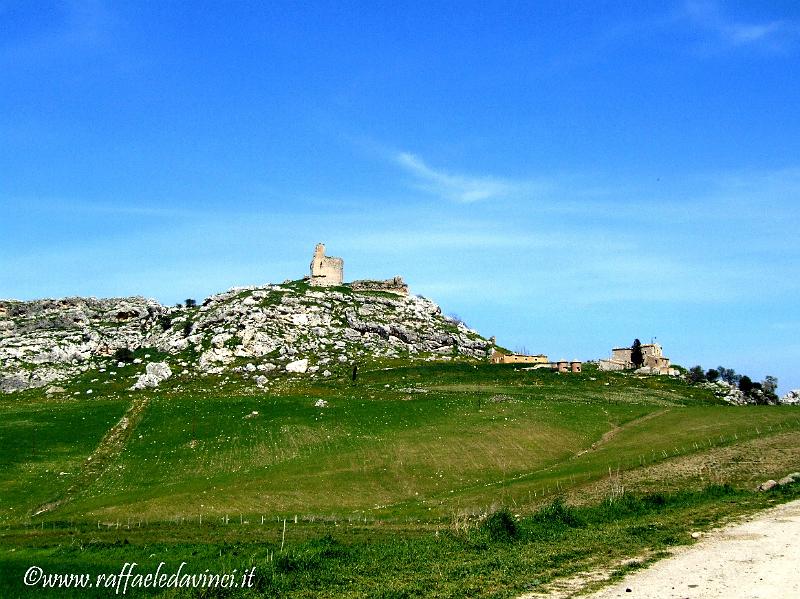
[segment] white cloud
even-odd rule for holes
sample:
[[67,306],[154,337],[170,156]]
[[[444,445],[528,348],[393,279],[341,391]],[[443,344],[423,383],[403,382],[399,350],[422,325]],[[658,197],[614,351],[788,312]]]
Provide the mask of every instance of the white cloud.
[[484,176],[476,177],[450,173],[445,171],[432,168],[416,155],[406,152],[399,152],[394,157],[395,162],[414,177],[418,188],[432,194],[457,202],[468,203],[505,198],[510,196],[534,191],[537,186],[529,182],[518,182],[494,177]]
[[724,13],[720,8],[717,2],[709,0],[690,0],[685,3],[685,11],[690,20],[700,27],[713,33],[718,40],[731,47],[757,46],[770,50],[783,50],[792,42],[800,38],[800,23],[787,20],[765,20],[761,22],[739,22]]

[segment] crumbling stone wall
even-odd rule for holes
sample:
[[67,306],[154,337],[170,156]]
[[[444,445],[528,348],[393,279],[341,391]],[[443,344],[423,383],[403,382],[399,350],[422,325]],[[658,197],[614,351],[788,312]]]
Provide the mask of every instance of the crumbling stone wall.
[[356,291],[382,291],[404,295],[408,295],[408,286],[399,275],[386,280],[358,280],[350,283],[350,287]]
[[319,242],[315,248],[314,254],[310,266],[310,284],[313,286],[335,286],[342,285],[343,281],[343,259],[338,257],[333,257],[325,256],[325,245]]

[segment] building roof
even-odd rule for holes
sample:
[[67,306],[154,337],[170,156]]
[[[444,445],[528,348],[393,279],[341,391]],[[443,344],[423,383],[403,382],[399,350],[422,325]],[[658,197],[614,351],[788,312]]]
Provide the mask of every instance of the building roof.
[[[641,347],[643,348],[648,347],[656,347],[660,345],[656,343],[652,343],[654,344],[641,344],[640,348]],[[631,347],[615,347],[617,348],[612,348],[612,351],[623,350],[630,350],[633,348]]]

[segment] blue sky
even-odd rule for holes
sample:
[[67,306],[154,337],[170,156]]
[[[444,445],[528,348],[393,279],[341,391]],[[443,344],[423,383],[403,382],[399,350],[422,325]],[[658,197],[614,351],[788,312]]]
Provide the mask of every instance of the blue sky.
[[315,242],[324,240],[331,254],[344,257],[346,279],[403,275],[412,287],[508,347],[568,358],[603,358],[613,346],[656,337],[673,360],[684,365],[726,365],[757,378],[778,375],[781,392],[800,387],[800,282],[800,5],[795,2],[440,2],[394,3],[132,2],[0,2],[0,297],[25,299],[71,295],[115,296],[141,294],[169,303],[241,286],[304,276]]

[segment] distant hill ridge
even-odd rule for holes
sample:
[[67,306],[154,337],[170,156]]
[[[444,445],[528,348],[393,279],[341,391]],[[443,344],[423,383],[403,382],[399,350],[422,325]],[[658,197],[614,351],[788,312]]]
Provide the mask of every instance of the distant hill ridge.
[[330,376],[333,368],[371,360],[398,358],[420,360],[472,358],[485,359],[491,351],[491,343],[462,323],[443,315],[439,306],[426,298],[343,286],[320,288],[298,281],[277,285],[237,288],[210,297],[195,307],[169,307],[142,297],[107,299],[83,298],[45,299],[29,301],[0,301],[0,391],[8,392],[55,384],[106,362],[121,350],[153,349],[154,357],[187,374],[221,373],[235,368],[264,384],[278,371],[289,371],[310,376]]

